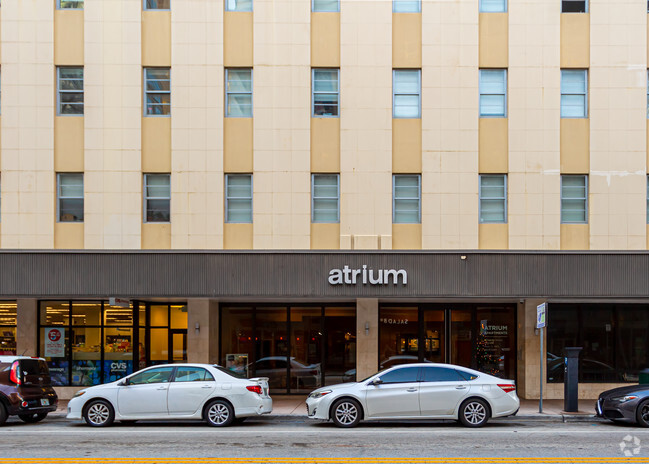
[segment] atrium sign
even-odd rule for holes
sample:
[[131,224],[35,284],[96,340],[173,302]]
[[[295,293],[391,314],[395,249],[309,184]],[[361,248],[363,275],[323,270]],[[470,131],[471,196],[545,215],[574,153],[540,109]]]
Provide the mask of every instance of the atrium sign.
[[368,269],[368,265],[364,265],[359,269],[353,269],[346,265],[341,269],[333,269],[329,271],[328,281],[330,285],[355,285],[359,284],[366,285],[388,285],[391,283],[394,285],[402,284],[407,285],[408,276],[406,271],[402,269],[397,270],[393,269]]

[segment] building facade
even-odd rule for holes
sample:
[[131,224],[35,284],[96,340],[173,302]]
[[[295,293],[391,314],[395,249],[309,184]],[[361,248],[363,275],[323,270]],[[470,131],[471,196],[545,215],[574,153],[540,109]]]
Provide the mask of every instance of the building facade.
[[[567,0],[512,2],[497,0],[22,0],[5,2],[0,9],[0,253],[0,326],[2,352],[46,356],[64,395],[83,385],[110,381],[149,364],[186,360],[217,362],[243,374],[269,376],[275,393],[304,393],[319,385],[362,377],[396,362],[428,361],[460,363],[518,381],[521,397],[538,397],[541,363],[549,397],[562,397],[563,347],[582,346],[582,395],[592,396],[611,385],[635,381],[638,370],[649,366],[648,227],[648,15],[642,2]],[[534,328],[537,303],[549,301],[548,349],[542,358]]]

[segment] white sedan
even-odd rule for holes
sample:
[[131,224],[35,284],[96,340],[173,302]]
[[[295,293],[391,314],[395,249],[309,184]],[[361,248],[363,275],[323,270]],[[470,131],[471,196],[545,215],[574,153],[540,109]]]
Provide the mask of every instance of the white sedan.
[[313,419],[332,420],[338,427],[355,427],[361,420],[412,419],[454,419],[469,427],[479,427],[485,425],[490,417],[503,417],[517,414],[520,405],[514,381],[502,379],[463,367],[447,364],[423,363],[400,365],[384,370],[359,382],[347,383],[324,387],[313,391],[306,400],[308,417]]
[[173,364],[150,367],[139,371],[116,382],[95,386],[79,391],[68,404],[68,419],[84,419],[88,425],[98,427],[111,425],[115,420],[130,424],[138,420],[149,420],[192,419],[203,420],[212,426],[227,426],[233,423],[242,421],[247,417],[272,413],[272,400],[268,393],[268,378],[241,379],[220,366],[205,364]]

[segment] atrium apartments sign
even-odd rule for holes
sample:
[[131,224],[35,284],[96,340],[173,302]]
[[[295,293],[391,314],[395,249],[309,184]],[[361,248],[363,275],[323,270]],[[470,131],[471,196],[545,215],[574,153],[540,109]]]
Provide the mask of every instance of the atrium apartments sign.
[[328,281],[330,285],[355,285],[359,284],[366,285],[388,285],[391,283],[394,285],[402,284],[407,285],[408,276],[406,271],[402,269],[398,270],[392,269],[368,269],[368,265],[364,265],[359,269],[351,269],[347,264],[341,269],[333,269],[329,271]]

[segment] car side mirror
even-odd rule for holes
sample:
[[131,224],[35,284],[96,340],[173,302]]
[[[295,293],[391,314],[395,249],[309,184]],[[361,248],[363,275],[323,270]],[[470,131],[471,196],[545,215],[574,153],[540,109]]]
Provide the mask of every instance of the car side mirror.
[[128,378],[123,379],[118,385],[121,386],[128,386],[130,383]]
[[374,379],[370,384],[374,386],[377,386],[383,383],[383,381],[379,378],[381,377],[378,377]]

